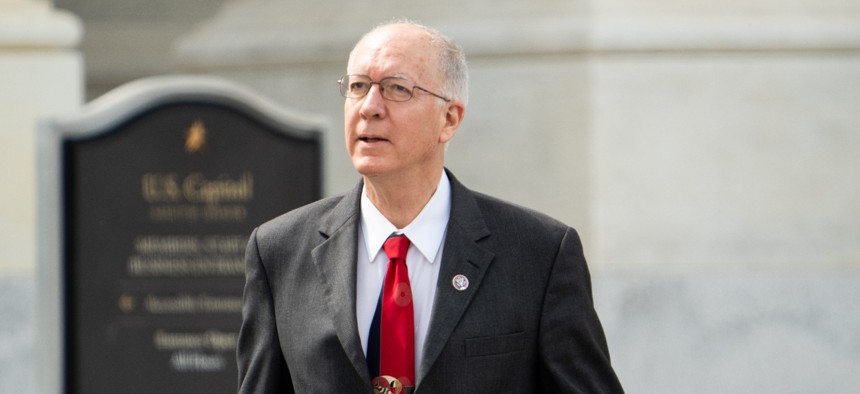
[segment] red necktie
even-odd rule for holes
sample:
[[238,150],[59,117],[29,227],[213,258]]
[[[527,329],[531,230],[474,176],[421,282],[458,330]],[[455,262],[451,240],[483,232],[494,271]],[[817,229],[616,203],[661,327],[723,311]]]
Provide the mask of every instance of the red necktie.
[[389,263],[383,287],[380,327],[380,375],[394,377],[405,387],[414,387],[415,364],[414,345],[414,328],[412,294],[407,267],[405,262],[410,243],[407,237],[401,235],[390,237],[384,244],[383,248],[389,259]]

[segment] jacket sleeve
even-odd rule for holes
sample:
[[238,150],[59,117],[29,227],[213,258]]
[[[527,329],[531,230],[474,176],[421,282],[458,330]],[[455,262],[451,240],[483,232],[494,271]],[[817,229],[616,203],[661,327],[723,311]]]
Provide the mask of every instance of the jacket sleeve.
[[271,392],[286,393],[293,393],[289,371],[281,351],[277,329],[273,296],[267,274],[257,244],[257,228],[251,236],[245,253],[245,284],[243,298],[242,323],[237,344],[237,360],[239,375],[239,393],[267,393]]
[[611,366],[608,349],[603,330],[593,305],[590,276],[585,260],[580,240],[575,230],[569,227],[562,240],[551,270],[549,281],[544,298],[539,337],[539,350],[542,392],[587,393],[624,393],[619,381]]

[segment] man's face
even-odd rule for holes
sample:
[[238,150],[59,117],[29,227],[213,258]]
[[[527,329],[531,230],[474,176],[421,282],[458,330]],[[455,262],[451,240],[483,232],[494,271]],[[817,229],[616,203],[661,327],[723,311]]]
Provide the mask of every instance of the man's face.
[[[428,174],[442,169],[445,143],[453,137],[462,117],[463,104],[454,100],[448,103],[416,88],[410,101],[400,102],[389,101],[383,98],[378,85],[374,84],[367,95],[358,99],[346,98],[344,106],[345,138],[347,151],[356,169],[365,176],[384,175],[411,175]],[[429,44],[427,34],[422,30],[408,25],[394,25],[380,29],[360,42],[353,52],[348,69],[349,75],[367,75],[374,83],[388,77],[399,77],[434,92],[440,92],[443,80],[438,70],[438,51]],[[452,121],[452,105],[457,118]]]

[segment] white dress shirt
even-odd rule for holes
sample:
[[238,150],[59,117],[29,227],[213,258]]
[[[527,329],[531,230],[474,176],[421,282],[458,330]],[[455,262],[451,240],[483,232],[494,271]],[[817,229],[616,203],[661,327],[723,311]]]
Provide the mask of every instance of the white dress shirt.
[[412,292],[414,314],[416,375],[420,369],[427,332],[430,322],[437,281],[441,264],[443,244],[450,214],[451,199],[450,182],[444,171],[435,192],[427,204],[415,219],[403,229],[398,229],[385,218],[367,197],[366,190],[362,190],[361,201],[361,220],[358,241],[356,310],[358,327],[362,346],[366,355],[369,332],[388,266],[388,259],[382,248],[385,241],[392,233],[405,234],[411,242],[407,255],[406,261]]

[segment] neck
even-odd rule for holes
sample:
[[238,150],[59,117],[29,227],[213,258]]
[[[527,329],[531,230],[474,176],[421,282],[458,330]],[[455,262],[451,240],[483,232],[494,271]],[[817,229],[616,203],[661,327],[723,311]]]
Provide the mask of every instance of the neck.
[[365,175],[364,179],[367,196],[383,216],[399,229],[404,228],[414,220],[427,204],[435,192],[442,174],[440,169],[423,174],[414,174],[407,176]]

